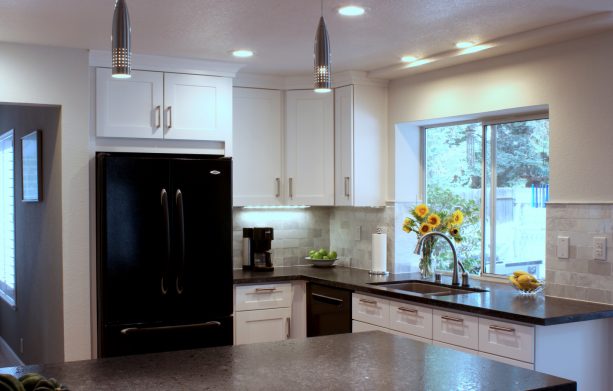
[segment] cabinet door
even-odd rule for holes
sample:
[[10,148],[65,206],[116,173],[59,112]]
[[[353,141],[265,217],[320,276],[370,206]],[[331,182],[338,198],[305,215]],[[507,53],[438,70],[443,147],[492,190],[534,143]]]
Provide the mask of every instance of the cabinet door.
[[335,205],[340,206],[349,206],[353,205],[353,104],[353,86],[347,86],[335,89],[335,191]]
[[403,303],[394,301],[390,301],[390,328],[400,331],[400,332],[412,334],[423,338],[430,339],[432,338],[432,309],[414,305],[407,303]]
[[293,204],[316,205],[334,205],[334,146],[333,94],[319,94],[309,90],[287,91],[286,108],[286,148],[285,153],[288,199],[288,203]]
[[282,131],[281,122],[282,114],[281,91],[245,88],[233,88],[233,162],[234,168],[233,191],[234,206],[257,205],[279,205],[283,204],[281,175],[282,159]]
[[278,308],[274,309],[247,311],[240,311],[235,313],[235,345],[254,343],[279,341],[289,339],[290,329],[291,308]]
[[232,82],[230,78],[208,76],[164,73],[165,133],[164,138],[169,139],[214,141],[231,142],[232,129]]
[[479,345],[478,334],[478,317],[433,309],[433,340],[474,350],[478,350]]
[[354,293],[352,296],[352,319],[357,320],[379,326],[389,328],[389,315],[390,301],[385,299]]
[[163,103],[163,74],[159,72],[133,71],[131,79],[115,79],[111,77],[111,70],[107,68],[96,68],[96,133],[98,137],[144,138],[155,139],[161,139],[163,136],[161,112]]

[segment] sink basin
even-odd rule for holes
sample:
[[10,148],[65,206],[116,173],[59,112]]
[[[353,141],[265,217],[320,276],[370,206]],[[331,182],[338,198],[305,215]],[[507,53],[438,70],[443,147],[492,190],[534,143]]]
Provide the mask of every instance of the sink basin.
[[458,287],[447,285],[416,280],[409,280],[407,281],[399,281],[389,282],[371,283],[370,285],[382,286],[382,287],[414,293],[431,296],[441,296],[465,294],[487,292],[486,290],[476,288]]

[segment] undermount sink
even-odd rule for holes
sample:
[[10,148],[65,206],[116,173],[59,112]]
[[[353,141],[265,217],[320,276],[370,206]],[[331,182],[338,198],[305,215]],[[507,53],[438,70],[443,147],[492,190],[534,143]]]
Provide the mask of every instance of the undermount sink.
[[455,295],[486,292],[488,291],[478,288],[462,287],[458,287],[441,284],[415,280],[408,280],[406,281],[398,281],[388,282],[372,283],[369,285],[374,285],[392,289],[431,296],[440,296]]

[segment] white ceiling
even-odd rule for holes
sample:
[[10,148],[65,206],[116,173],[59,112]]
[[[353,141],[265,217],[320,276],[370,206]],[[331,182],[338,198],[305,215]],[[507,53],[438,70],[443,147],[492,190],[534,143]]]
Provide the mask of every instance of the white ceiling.
[[[324,0],[324,14],[330,36],[334,71],[355,70],[380,72],[398,63],[400,55],[411,54],[426,56],[448,52],[456,40],[471,39],[483,42],[495,40],[535,29],[603,12],[613,11],[613,0]],[[134,53],[185,57],[246,63],[242,71],[266,74],[297,75],[310,73],[313,59],[313,43],[320,10],[319,0],[127,0],[132,22]],[[56,46],[110,50],[110,32],[114,0],[0,0],[0,40]],[[365,16],[350,18],[337,15],[336,8],[346,4],[357,4],[367,7]],[[249,60],[234,60],[228,52],[236,48],[251,48],[257,55]],[[479,56],[466,55],[456,62],[470,61]],[[524,41],[530,39],[530,35],[523,35]]]

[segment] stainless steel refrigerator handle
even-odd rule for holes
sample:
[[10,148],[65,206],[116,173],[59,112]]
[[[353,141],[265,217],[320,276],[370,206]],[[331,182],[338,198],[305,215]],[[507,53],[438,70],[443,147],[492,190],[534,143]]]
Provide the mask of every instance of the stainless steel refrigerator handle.
[[166,262],[161,264],[161,279],[160,288],[163,295],[167,295],[168,289],[165,285],[165,275],[166,271],[171,259],[171,236],[170,229],[168,197],[166,189],[162,189],[160,197],[162,209],[166,239]]
[[340,305],[342,305],[344,301],[341,299],[336,298],[328,296],[315,293],[311,294],[314,299],[327,304]]
[[183,279],[185,260],[185,238],[184,215],[184,209],[182,193],[180,189],[177,189],[175,197],[177,210],[178,220],[179,235],[180,245],[180,263],[179,268],[177,273],[176,284],[176,291],[179,295],[183,293],[182,279]]
[[156,122],[155,126],[158,130],[161,126],[161,106],[159,105],[155,107],[156,117]]
[[168,124],[167,128],[170,129],[172,128],[172,106],[168,106]]
[[209,322],[193,324],[185,325],[168,326],[150,327],[133,327],[125,328],[120,331],[121,334],[126,335],[141,333],[151,332],[166,331],[175,331],[199,329],[209,328],[216,327],[220,327],[221,323],[218,321],[209,321]]
[[280,178],[275,178],[276,184],[276,193],[275,197],[280,197]]

